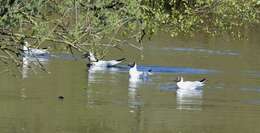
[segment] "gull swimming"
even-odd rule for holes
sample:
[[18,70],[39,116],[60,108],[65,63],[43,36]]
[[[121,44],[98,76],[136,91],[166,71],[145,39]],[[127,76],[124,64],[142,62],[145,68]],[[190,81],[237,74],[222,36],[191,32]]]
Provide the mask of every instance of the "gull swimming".
[[202,79],[197,81],[184,81],[183,77],[177,77],[177,79],[175,80],[177,83],[177,87],[180,89],[195,89],[200,88],[204,86],[206,81],[208,80],[205,78]]
[[48,49],[42,49],[30,48],[30,46],[28,42],[27,41],[23,41],[25,42],[22,42],[22,47],[23,45],[22,49],[23,55],[26,56],[37,56],[35,57],[40,56],[48,56],[49,55],[49,51],[46,50]]
[[137,78],[135,79],[145,78],[152,74],[151,71],[152,70],[145,71],[141,71],[137,70],[137,64],[135,62],[131,65],[128,66],[130,66],[129,73],[130,78]]
[[88,59],[89,62],[88,66],[103,67],[112,67],[120,63],[126,59],[124,58],[123,58],[115,60],[111,60],[107,61],[103,60],[100,60],[97,58],[95,56],[92,52],[89,52],[83,55],[83,56]]

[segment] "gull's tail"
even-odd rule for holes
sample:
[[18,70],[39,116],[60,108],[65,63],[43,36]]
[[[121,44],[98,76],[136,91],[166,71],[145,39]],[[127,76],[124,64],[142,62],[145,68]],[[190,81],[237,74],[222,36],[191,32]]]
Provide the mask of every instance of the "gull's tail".
[[119,59],[115,60],[120,62],[126,59],[127,58],[120,58],[122,59]]
[[200,80],[200,82],[204,82],[203,83],[207,81],[207,80],[208,79],[204,78]]

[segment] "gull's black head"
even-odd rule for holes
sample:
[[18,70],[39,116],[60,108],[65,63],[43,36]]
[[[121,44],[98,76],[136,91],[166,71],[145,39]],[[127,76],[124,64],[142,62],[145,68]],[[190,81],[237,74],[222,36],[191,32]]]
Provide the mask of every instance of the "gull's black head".
[[89,52],[87,52],[83,54],[82,57],[83,58],[89,58],[90,56]]
[[137,64],[134,62],[132,63],[134,64],[128,64],[128,66],[132,68],[133,67]]
[[181,77],[178,76],[174,81],[176,82],[180,82],[181,81]]
[[206,82],[207,80],[208,79],[204,78],[199,81],[201,82]]
[[23,46],[25,46],[25,41],[22,41],[19,43]]
[[28,42],[24,40],[19,43],[23,46],[29,47],[30,46]]

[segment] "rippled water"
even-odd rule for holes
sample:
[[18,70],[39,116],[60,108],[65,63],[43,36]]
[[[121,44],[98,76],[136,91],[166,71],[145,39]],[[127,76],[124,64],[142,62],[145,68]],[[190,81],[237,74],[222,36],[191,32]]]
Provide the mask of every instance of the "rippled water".
[[[127,61],[117,67],[105,69],[95,68],[88,69],[85,61],[79,57],[56,53],[49,58],[36,61],[33,59],[24,59],[24,64],[20,76],[16,77],[5,73],[0,76],[0,133],[12,133],[16,132],[23,133],[45,133],[58,132],[65,133],[124,133],[128,132],[135,133],[165,133],[169,132],[194,133],[210,132],[221,133],[228,133],[232,132],[241,133],[256,133],[260,132],[259,123],[260,119],[260,51],[259,38],[256,37],[250,40],[230,41],[219,39],[195,38],[197,39],[174,39],[158,35],[153,40],[145,42],[145,52],[140,52],[130,48],[126,51],[121,52],[114,50],[116,53],[109,55],[106,59],[126,57]],[[178,90],[174,81],[177,76],[182,76],[188,80],[196,80],[207,77],[208,81],[202,89],[192,90]],[[151,69],[153,73],[148,78],[137,80],[133,80],[129,79],[127,62],[131,63],[136,60],[138,66],[138,70],[146,71]],[[39,61],[47,70],[42,70],[37,67]],[[64,96],[64,99],[58,99],[58,96]]]

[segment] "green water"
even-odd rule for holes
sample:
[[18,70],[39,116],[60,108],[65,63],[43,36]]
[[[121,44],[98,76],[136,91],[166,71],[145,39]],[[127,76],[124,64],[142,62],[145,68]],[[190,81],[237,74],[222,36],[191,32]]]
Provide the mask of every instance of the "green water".
[[[48,60],[44,65],[50,73],[42,72],[36,68],[33,70],[29,69],[24,72],[16,77],[5,73],[0,76],[0,132],[3,133],[192,133],[260,133],[260,111],[260,51],[259,38],[255,32],[249,40],[241,40],[233,41],[225,39],[211,39],[203,37],[198,37],[194,39],[184,38],[173,39],[162,35],[157,35],[150,41],[145,41],[145,49],[143,53],[126,46],[126,50],[121,52],[113,50],[118,53],[109,55],[107,59],[118,57],[126,57],[128,62],[136,61],[140,67],[148,67],[156,70],[147,81],[133,82],[129,81],[128,72],[126,68],[119,70],[89,71],[84,60],[62,59],[54,59]],[[201,91],[194,94],[179,94],[176,92],[174,80],[179,74],[188,80],[194,80],[206,77],[209,81]],[[206,70],[206,73],[196,73],[196,70]],[[63,100],[56,98],[59,96],[65,96]],[[175,69],[182,70],[178,72],[170,71]]]

